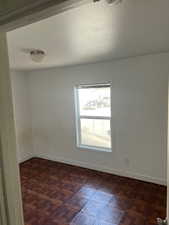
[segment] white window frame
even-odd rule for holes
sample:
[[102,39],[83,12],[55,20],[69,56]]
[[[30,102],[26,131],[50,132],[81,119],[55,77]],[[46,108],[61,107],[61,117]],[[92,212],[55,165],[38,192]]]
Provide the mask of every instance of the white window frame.
[[[76,133],[76,144],[77,148],[84,149],[100,151],[108,152],[112,152],[112,135],[111,122],[112,118],[110,114],[110,117],[106,116],[81,116],[80,114],[79,97],[78,90],[80,87],[83,88],[90,88],[109,87],[110,89],[110,110],[112,109],[111,98],[112,94],[111,96],[112,89],[111,82],[107,82],[109,83],[93,84],[86,84],[76,85],[74,89],[75,103],[75,109]],[[111,148],[86,145],[81,144],[81,119],[94,119],[109,120],[110,122],[110,127],[111,147],[109,147]]]

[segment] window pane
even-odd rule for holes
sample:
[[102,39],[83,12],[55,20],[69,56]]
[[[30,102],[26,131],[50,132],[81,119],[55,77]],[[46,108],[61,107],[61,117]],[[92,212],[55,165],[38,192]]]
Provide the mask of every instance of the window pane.
[[105,116],[109,117],[111,116],[110,103],[110,87],[104,87],[102,88],[86,88],[78,89],[79,98],[80,114],[82,116]]
[[84,145],[99,147],[107,148],[111,148],[110,127],[110,120],[91,119],[81,119],[81,144]]

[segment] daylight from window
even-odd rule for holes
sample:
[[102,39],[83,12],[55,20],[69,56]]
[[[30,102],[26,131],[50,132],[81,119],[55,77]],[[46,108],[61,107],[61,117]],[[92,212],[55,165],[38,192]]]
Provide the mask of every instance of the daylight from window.
[[79,86],[76,91],[77,98],[77,108],[78,106],[77,112],[78,130],[77,134],[79,142],[78,145],[81,146],[91,147],[99,149],[106,149],[110,151],[111,147],[111,128],[110,124],[111,116],[111,94],[110,85],[97,85],[93,86]]

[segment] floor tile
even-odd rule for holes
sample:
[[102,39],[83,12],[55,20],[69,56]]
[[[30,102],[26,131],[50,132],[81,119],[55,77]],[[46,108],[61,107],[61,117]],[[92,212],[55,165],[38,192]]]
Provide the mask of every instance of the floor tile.
[[73,166],[38,158],[34,158],[32,159],[20,164],[21,184],[23,203],[25,225],[156,225],[156,217],[166,218],[166,187],[129,178],[122,177]]

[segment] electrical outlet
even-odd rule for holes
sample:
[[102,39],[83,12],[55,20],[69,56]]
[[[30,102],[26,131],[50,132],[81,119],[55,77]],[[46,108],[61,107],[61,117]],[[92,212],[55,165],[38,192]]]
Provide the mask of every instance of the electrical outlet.
[[130,161],[127,157],[126,159],[125,157],[124,162],[127,168],[131,167],[130,166]]

